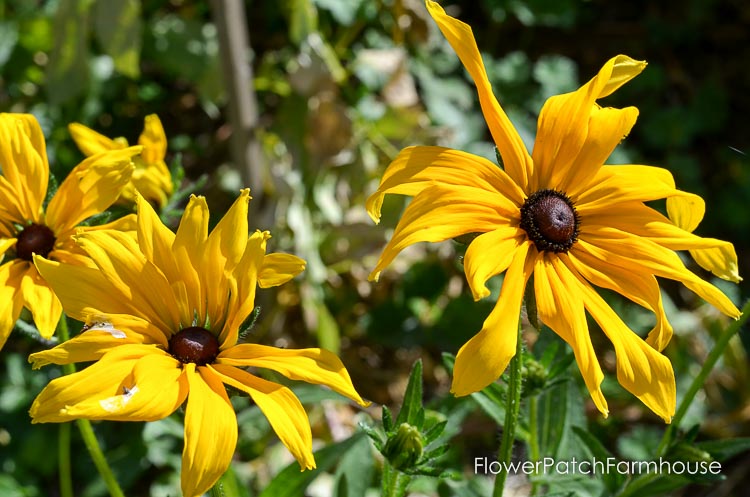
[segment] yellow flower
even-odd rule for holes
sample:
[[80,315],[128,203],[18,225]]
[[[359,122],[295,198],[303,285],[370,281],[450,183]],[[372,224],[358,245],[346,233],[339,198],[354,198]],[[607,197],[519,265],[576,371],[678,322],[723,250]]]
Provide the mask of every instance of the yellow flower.
[[93,227],[79,227],[84,220],[106,209],[116,200],[125,184],[129,181],[133,168],[130,158],[141,151],[139,146],[90,157],[74,168],[60,186],[45,210],[43,204],[47,194],[49,170],[45,141],[40,127],[34,116],[27,114],[0,114],[0,167],[3,173],[0,177],[0,259],[4,262],[0,266],[0,349],[4,345],[23,308],[28,308],[42,336],[48,339],[53,335],[62,311],[60,303],[52,290],[41,277],[32,261],[32,255],[73,264],[90,264],[87,257],[73,242],[72,237],[76,232],[106,228],[133,229],[133,215],[103,226]]
[[[147,199],[160,207],[164,207],[173,191],[173,186],[170,173],[165,162],[167,146],[167,138],[161,122],[156,114],[147,115],[144,121],[144,129],[139,138],[138,144],[144,147],[140,156],[134,159],[135,167],[130,184],[122,191],[121,200],[132,205],[135,201],[136,191]],[[83,154],[89,156],[106,151],[122,149],[128,146],[128,141],[122,137],[111,139],[79,123],[71,123],[68,127],[73,139]]]
[[35,369],[49,363],[96,362],[80,372],[53,380],[37,397],[30,411],[33,422],[61,422],[76,418],[150,422],[168,416],[187,400],[185,415],[185,442],[182,461],[182,490],[187,497],[201,495],[213,485],[230,464],[237,441],[237,422],[224,383],[248,395],[266,416],[276,433],[305,470],[314,468],[311,431],[305,410],[290,389],[249,373],[246,368],[268,368],[295,380],[325,385],[363,405],[367,405],[355,391],[345,367],[333,353],[319,349],[288,350],[248,343],[238,344],[238,332],[254,308],[255,287],[278,286],[302,271],[306,262],[292,255],[265,252],[269,232],[248,233],[249,190],[245,190],[208,236],[209,214],[204,197],[191,197],[176,234],[164,226],[149,203],[137,196],[137,240],[116,231],[88,233],[75,238],[98,268],[77,267],[35,258],[40,271],[55,289],[67,313],[88,324],[86,331],[57,347],[29,356]]
[[[618,382],[668,423],[675,410],[675,381],[671,363],[661,352],[673,333],[665,315],[656,276],[678,281],[734,319],[741,313],[723,293],[688,270],[674,250],[690,250],[697,263],[723,278],[739,282],[736,253],[729,242],[695,236],[691,232],[703,218],[704,206],[702,198],[676,189],[672,175],[665,169],[639,165],[608,166],[602,164],[635,123],[638,112],[634,106],[622,109],[601,107],[596,103],[640,73],[646,64],[622,55],[610,59],[595,77],[576,91],[548,99],[541,111],[535,146],[531,156],[494,95],[470,27],[446,14],[437,3],[427,0],[428,10],[474,80],[483,113],[502,160],[504,170],[482,157],[451,149],[423,146],[404,149],[386,170],[377,191],[367,201],[368,212],[377,223],[385,193],[413,196],[371,276],[373,280],[406,246],[422,241],[437,242],[470,233],[480,233],[468,246],[464,261],[465,274],[476,301],[491,294],[485,284],[490,277],[505,272],[500,298],[478,334],[461,347],[456,358],[452,392],[460,397],[482,389],[500,376],[515,353],[519,313],[526,284],[532,275],[539,317],[574,349],[576,360],[595,405],[606,416],[609,408],[600,388],[603,375],[593,349],[586,319],[586,310],[612,342],[617,358]],[[629,329],[593,287],[607,288],[656,313],[656,324],[646,342]],[[644,203],[666,197],[668,214],[674,222]]]

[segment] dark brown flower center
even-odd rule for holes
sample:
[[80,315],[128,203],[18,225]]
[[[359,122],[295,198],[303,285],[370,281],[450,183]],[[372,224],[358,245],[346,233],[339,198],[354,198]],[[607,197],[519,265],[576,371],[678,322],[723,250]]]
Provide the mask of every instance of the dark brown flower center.
[[216,336],[204,328],[192,326],[192,327],[184,328],[172,337],[169,342],[169,353],[178,360],[183,363],[194,363],[199,366],[207,364],[214,361],[219,352],[219,342]]
[[521,218],[520,227],[526,231],[538,250],[557,253],[568,251],[577,240],[579,229],[579,217],[571,201],[564,193],[549,189],[542,189],[528,197],[521,209]]
[[51,229],[44,225],[36,224],[31,224],[23,229],[18,235],[15,248],[17,257],[24,260],[31,261],[33,253],[45,257],[53,250],[56,240],[55,236]]

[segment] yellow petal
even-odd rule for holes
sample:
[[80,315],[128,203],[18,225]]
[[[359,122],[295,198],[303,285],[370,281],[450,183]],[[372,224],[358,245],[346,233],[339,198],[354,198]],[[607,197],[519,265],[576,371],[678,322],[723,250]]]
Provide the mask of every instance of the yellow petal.
[[72,138],[78,147],[85,156],[91,156],[113,150],[123,149],[128,144],[113,140],[79,123],[69,123],[68,128]]
[[[641,72],[646,64],[621,55],[607,61],[597,75],[575,92],[553,96],[546,101],[539,116],[537,134],[532,156],[535,167],[535,174],[530,183],[532,191],[544,188],[559,188],[566,192],[571,183],[561,180],[572,168],[580,169],[583,176],[578,179],[589,178],[601,166],[608,155],[604,155],[607,149],[611,151],[630,130],[637,116],[637,108],[621,109],[596,110],[596,100],[608,95]],[[585,150],[596,146],[600,150]],[[585,159],[577,160],[581,154]]]
[[676,392],[674,372],[669,360],[649,345],[629,329],[599,295],[585,282],[579,279],[574,291],[581,292],[585,306],[613,344],[617,360],[617,377],[620,384],[637,397],[650,409],[668,423],[674,414],[676,403]]
[[606,166],[600,168],[592,179],[587,189],[576,196],[571,195],[571,199],[574,203],[578,212],[582,217],[592,212],[607,210],[612,204],[635,201],[645,202],[675,196],[688,196],[693,195],[676,189],[673,176],[668,170],[658,167],[639,165],[624,165]]
[[489,191],[499,192],[519,206],[523,204],[525,197],[522,189],[499,167],[485,158],[464,152],[441,147],[425,146],[404,148],[385,170],[378,190],[367,199],[366,206],[369,215],[377,224],[380,220],[380,213],[385,194],[398,194],[415,196],[425,189],[436,184],[470,186]]
[[131,147],[124,149],[100,154],[87,158],[72,170],[60,186],[48,206],[46,214],[47,225],[51,227],[56,234],[70,230],[92,215],[102,212],[112,205],[119,196],[124,186],[129,182],[133,169],[131,157],[140,152],[140,147]]
[[167,137],[159,117],[155,114],[150,114],[144,118],[144,129],[139,138],[139,145],[143,145],[143,151],[141,156],[146,163],[156,163],[164,160],[166,155],[167,143]]
[[282,443],[286,446],[299,463],[302,469],[315,469],[315,463],[312,451],[312,436],[308,418],[301,404],[295,395],[287,387],[261,379],[235,367],[219,364],[212,366],[226,384],[248,393],[264,414]]
[[600,386],[604,377],[591,342],[582,298],[579,293],[570,291],[573,276],[557,256],[545,254],[537,259],[534,271],[534,283],[537,308],[540,319],[572,347],[577,363],[593,401],[599,411],[606,417],[608,413],[608,407]]
[[518,248],[506,273],[498,302],[484,323],[481,331],[462,346],[457,355],[454,368],[454,375],[451,390],[456,396],[463,396],[479,391],[499,378],[516,352],[519,316],[524,289],[533,269],[536,250],[531,248],[531,242],[527,242]]
[[475,300],[490,296],[490,290],[485,286],[488,279],[505,271],[513,259],[516,250],[526,237],[517,227],[505,226],[499,226],[494,230],[480,235],[471,242],[464,257],[464,268],[467,280]]
[[[87,325],[85,331],[51,349],[41,351],[30,355],[29,360],[34,370],[49,364],[64,364],[95,361],[114,348],[127,344],[155,344],[160,345],[166,350],[167,342],[161,334],[161,340],[153,338],[153,334],[139,333],[131,328],[141,329],[150,327],[150,324],[131,316],[117,316],[113,318],[103,316],[101,321],[93,322]],[[111,323],[113,319],[116,324]]]
[[123,314],[132,314],[138,312],[127,298],[109,283],[98,269],[82,266],[76,266],[48,260],[40,256],[34,256],[34,262],[37,269],[54,291],[61,302],[66,313],[75,319],[85,322],[94,317],[103,315],[107,312]]
[[82,402],[98,401],[122,393],[123,382],[131,373],[136,362],[146,355],[165,353],[153,346],[147,345],[133,344],[117,347],[106,354],[97,362],[77,373],[62,376],[51,381],[42,391],[33,402],[30,412],[32,423],[59,422],[69,421],[75,417],[68,414],[68,408]]
[[261,288],[268,288],[281,285],[289,281],[302,272],[306,266],[306,261],[294,255],[281,253],[271,253],[264,256],[261,270],[260,270],[258,283]]
[[184,447],[182,457],[181,482],[182,490],[185,497],[197,497],[209,490],[230,465],[236,446],[238,429],[235,413],[227,396],[219,375],[211,367],[199,367],[197,372],[193,363],[189,363],[184,366],[189,385],[189,392],[185,416],[185,424]]
[[408,205],[401,218],[391,239],[383,251],[377,264],[370,276],[370,280],[377,280],[381,271],[405,248],[417,242],[438,242],[450,239],[466,233],[487,232],[509,224],[520,216],[518,207],[499,193],[480,189],[475,187],[435,185],[424,190]]
[[26,272],[21,281],[21,292],[23,296],[24,305],[30,310],[35,323],[40,333],[43,337],[48,339],[53,336],[58,322],[62,313],[62,306],[60,302],[53,291],[38,272],[34,266],[29,264],[29,268]]
[[[143,318],[163,330],[175,330],[179,328],[180,318],[169,284],[162,272],[144,257],[139,249],[136,241],[129,235],[115,231],[87,232],[76,237],[77,242],[89,255],[111,285],[117,289],[118,293],[125,296],[138,311],[135,315]],[[107,313],[117,313],[109,309]]]
[[584,245],[577,245],[569,254],[560,256],[568,266],[575,269],[587,280],[597,286],[615,291],[636,303],[654,312],[656,317],[656,324],[649,334],[648,343],[659,351],[663,350],[669,342],[673,334],[673,330],[666,316],[658,283],[655,277],[647,272],[634,272],[609,263],[605,260],[599,259],[587,251]]
[[364,406],[369,405],[356,392],[346,369],[338,357],[334,354],[326,350],[314,348],[306,349],[285,349],[255,344],[240,344],[221,352],[217,359],[217,363],[234,366],[266,368],[276,371],[293,380],[299,380],[314,384],[324,385]]
[[432,0],[426,0],[427,9],[469,73],[476,86],[483,114],[503,161],[505,170],[508,174],[523,190],[527,191],[528,180],[532,175],[532,161],[519,134],[515,129],[494,95],[480,54],[470,26],[446,14],[442,7]]
[[22,278],[27,270],[28,265],[25,261],[16,260],[0,265],[0,350],[4,345],[23,309],[23,300],[19,290]]
[[674,250],[688,250],[701,267],[724,279],[736,282],[740,281],[737,256],[732,243],[710,238],[702,238],[676,226],[667,218],[653,209],[637,202],[614,204],[611,208],[587,215],[581,233],[594,232],[603,227],[612,227],[639,236],[648,238],[662,246]]
[[629,271],[637,271],[682,282],[689,289],[713,305],[724,314],[736,318],[741,314],[734,304],[719,289],[698,277],[687,269],[679,258],[674,252],[646,239],[628,234],[611,228],[601,228],[596,235],[590,234],[577,242],[591,254]]
[[234,269],[233,275],[228,282],[230,286],[230,295],[228,309],[229,318],[224,325],[220,335],[221,349],[224,350],[235,345],[237,341],[239,328],[254,309],[255,305],[254,300],[258,282],[258,275],[264,259],[267,241],[271,236],[269,232],[256,231],[248,239],[242,258]]
[[[719,246],[707,248],[694,248],[690,250],[690,254],[699,265],[718,277],[738,283],[743,279],[739,275],[737,257],[733,245],[727,242],[720,242]],[[705,203],[702,198],[696,195],[667,198],[666,206],[669,217],[677,226],[689,232],[694,231],[703,218],[705,211]]]
[[181,315],[183,324],[191,322],[196,312],[200,320],[204,322],[206,315],[206,289],[201,283],[202,261],[208,234],[209,211],[204,197],[191,195],[189,202],[185,209],[172,246],[172,252],[180,273],[180,278],[185,284],[188,293],[189,315]]
[[562,163],[556,163],[553,167],[552,178],[552,185],[561,190],[571,197],[575,196],[589,185],[592,179],[617,146],[629,133],[635,123],[638,116],[638,110],[634,107],[628,107],[623,109],[605,108],[593,105],[588,123],[588,133],[579,153],[571,160],[569,168],[562,168]]
[[136,361],[130,374],[121,381],[120,388],[111,396],[99,399],[84,400],[65,409],[67,416],[86,419],[120,421],[154,421],[162,419],[173,413],[185,400],[188,394],[188,385],[179,362],[167,353],[153,353],[145,356]]
[[49,176],[49,170],[43,133],[35,117],[30,114],[8,114],[2,113],[0,117],[0,163],[5,191],[14,193],[14,207],[7,206],[6,209],[20,216],[22,220],[37,222],[41,222],[42,206],[46,195]]
[[249,189],[244,189],[238,198],[212,231],[207,240],[203,254],[202,270],[200,274],[202,288],[210,288],[212,294],[223,296],[218,298],[208,298],[207,303],[207,311],[212,323],[221,326],[226,311],[227,299],[223,297],[229,293],[228,279],[241,259],[247,244],[248,236],[248,205],[250,200]]

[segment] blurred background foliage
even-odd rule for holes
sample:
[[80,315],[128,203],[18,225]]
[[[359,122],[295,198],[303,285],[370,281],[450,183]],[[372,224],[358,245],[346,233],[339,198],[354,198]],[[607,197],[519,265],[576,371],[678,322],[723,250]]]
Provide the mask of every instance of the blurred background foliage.
[[[498,440],[492,412],[479,396],[462,402],[448,397],[449,371],[440,352],[453,352],[480,328],[501,284],[493,280],[494,297],[474,304],[463,278],[459,243],[409,248],[374,284],[366,279],[405,205],[403,198],[386,199],[382,224],[375,227],[364,211],[364,199],[375,189],[384,168],[404,145],[437,144],[495,157],[472,83],[419,0],[249,0],[244,3],[250,46],[245,62],[252,71],[252,84],[243,89],[258,103],[250,139],[261,150],[253,169],[251,225],[272,231],[271,250],[295,253],[309,261],[303,276],[273,292],[259,292],[262,312],[252,340],[283,347],[323,346],[340,353],[362,395],[378,404],[398,404],[414,359],[424,360],[425,400],[448,417],[452,448],[445,464],[467,473],[474,455],[492,455]],[[750,4],[739,0],[624,2],[557,0],[480,0],[443,3],[447,10],[472,26],[497,96],[531,149],[539,109],[547,96],[572,90],[595,74],[603,62],[620,52],[650,62],[645,72],[602,104],[639,107],[639,122],[609,162],[659,165],[672,171],[679,187],[705,197],[708,211],[697,233],[734,242],[743,275],[749,274],[750,216],[750,94]],[[222,69],[220,2],[176,0],[0,0],[0,112],[33,112],[44,127],[52,171],[61,178],[82,159],[65,126],[79,121],[110,137],[123,136],[135,143],[146,114],[158,113],[169,138],[168,160],[185,167],[184,187],[202,177],[207,179],[201,190],[217,219],[249,177],[232,151],[232,75]],[[47,379],[44,372],[30,372],[25,357],[42,346],[24,333],[15,333],[0,354],[0,495],[55,496],[57,459],[49,447],[58,430],[50,425],[30,427],[26,410]],[[182,424],[175,417],[151,425],[99,423],[97,429],[121,481],[132,495],[175,496]],[[585,426],[621,458],[646,457],[663,429],[662,423],[616,384],[614,350],[592,329],[607,378],[604,387],[610,401],[611,417],[603,420],[580,391],[580,375],[572,368],[575,388],[564,394],[577,409],[575,426]],[[746,331],[729,349],[690,415],[690,423],[701,424],[700,438],[708,440],[750,435],[750,397]],[[666,352],[675,365],[679,391],[684,391],[724,322],[713,310],[676,285],[663,283],[676,336]],[[236,398],[241,430],[235,474],[246,495],[257,495],[290,459],[257,409]],[[309,411],[317,446],[342,440],[356,430],[356,422],[379,416],[378,411],[360,413],[329,392],[295,386]],[[357,468],[332,460],[306,493],[326,496]],[[90,472],[79,440],[80,462],[75,464],[77,488],[83,496],[103,495],[104,488]],[[735,457],[726,468],[725,495],[736,495],[750,464],[747,454]],[[638,332],[647,332],[653,317],[608,294],[620,315]],[[421,491],[430,495],[473,495],[474,490],[426,478]],[[557,337],[527,333],[530,353],[540,358]],[[376,457],[365,438],[358,438],[346,454],[364,462]],[[750,296],[747,286],[721,285],[738,303]],[[375,484],[376,473],[359,478],[361,490]],[[704,495],[705,486],[682,489],[682,495]]]

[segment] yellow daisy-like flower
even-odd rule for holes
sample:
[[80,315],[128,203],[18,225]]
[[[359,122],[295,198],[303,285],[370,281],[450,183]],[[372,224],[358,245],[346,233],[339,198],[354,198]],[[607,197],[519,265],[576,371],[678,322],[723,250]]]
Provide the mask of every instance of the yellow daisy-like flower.
[[96,264],[96,269],[62,264],[35,257],[38,268],[57,293],[67,313],[87,324],[85,332],[50,350],[30,355],[34,368],[49,364],[97,361],[80,372],[53,380],[37,397],[30,411],[33,422],[61,422],[76,418],[130,421],[151,421],[167,417],[186,401],[184,450],[182,460],[182,490],[186,497],[201,495],[213,485],[230,464],[237,442],[237,421],[225,389],[225,384],[248,394],[266,416],[276,433],[305,470],[314,468],[311,431],[305,410],[290,389],[249,373],[245,368],[268,368],[295,380],[325,385],[363,405],[367,405],[355,391],[345,367],[333,353],[319,349],[290,350],[238,342],[238,332],[254,308],[255,287],[278,286],[302,271],[306,262],[292,255],[265,252],[269,232],[248,233],[249,190],[245,190],[208,236],[209,214],[204,197],[191,197],[176,234],[163,225],[147,200],[137,196],[137,239],[115,231],[87,233],[75,238]]
[[47,195],[49,168],[44,137],[36,118],[28,114],[0,114],[0,236],[0,257],[3,262],[0,266],[0,349],[4,345],[23,308],[28,308],[42,336],[49,339],[53,334],[62,312],[60,303],[52,290],[39,274],[32,261],[33,254],[49,259],[75,264],[87,264],[88,259],[71,238],[76,232],[106,228],[133,229],[133,216],[128,216],[108,225],[93,227],[78,226],[86,219],[105,210],[116,200],[125,184],[129,181],[133,169],[131,157],[140,152],[140,147],[133,147],[90,157],[74,168],[60,186],[45,210],[43,204]]
[[[384,194],[392,193],[413,196],[371,275],[372,280],[407,246],[420,241],[438,242],[471,233],[480,233],[468,246],[464,261],[465,274],[476,301],[491,294],[485,284],[490,277],[505,272],[500,298],[478,334],[461,347],[456,358],[452,390],[458,397],[480,390],[500,376],[515,353],[519,313],[526,284],[532,275],[539,317],[574,349],[575,357],[593,401],[605,416],[609,411],[600,387],[603,375],[592,345],[586,319],[586,310],[612,342],[617,358],[617,380],[668,423],[675,411],[675,380],[671,363],[661,352],[673,333],[666,318],[656,276],[678,281],[734,319],[741,313],[723,293],[688,270],[674,250],[689,250],[698,264],[725,280],[739,281],[736,253],[730,243],[691,234],[705,214],[702,198],[676,189],[672,175],[665,169],[640,165],[607,166],[602,164],[635,123],[639,111],[633,107],[621,109],[601,107],[596,103],[640,73],[646,64],[622,55],[610,59],[595,77],[576,91],[548,98],[540,114],[536,142],[531,157],[493,93],[470,26],[447,15],[437,3],[427,0],[427,8],[475,82],[484,116],[503,162],[504,170],[482,157],[446,148],[422,146],[404,149],[386,170],[377,191],[366,201],[369,214],[378,223]],[[611,289],[655,313],[656,325],[645,342],[628,328],[593,287]],[[666,198],[669,219],[644,203]]]
[[[139,138],[138,142],[143,148],[142,154],[134,159],[135,167],[130,184],[122,192],[121,201],[130,204],[135,202],[136,191],[147,199],[160,207],[164,207],[173,191],[172,179],[165,161],[167,146],[167,138],[161,122],[156,114],[145,116],[144,129]],[[122,137],[111,139],[79,123],[71,123],[68,127],[73,139],[83,154],[89,156],[106,151],[122,149],[128,147],[128,140]]]

